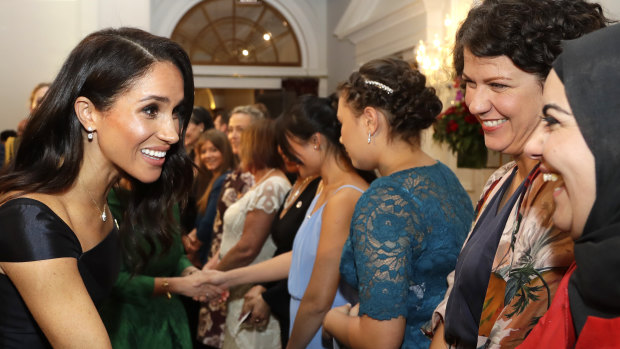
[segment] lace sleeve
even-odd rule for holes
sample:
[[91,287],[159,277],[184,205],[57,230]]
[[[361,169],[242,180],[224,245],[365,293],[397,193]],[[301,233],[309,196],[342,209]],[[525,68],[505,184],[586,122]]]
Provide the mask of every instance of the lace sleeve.
[[268,214],[274,213],[282,205],[285,195],[289,191],[291,186],[287,180],[281,177],[274,176],[267,179],[256,188],[256,192],[249,202],[247,211],[257,210],[261,210]]
[[386,320],[407,315],[407,305],[408,291],[410,286],[409,273],[412,263],[412,251],[419,243],[414,230],[416,217],[410,212],[416,212],[404,190],[389,186],[383,186],[367,191],[360,199],[352,225],[351,243],[353,247],[360,301],[360,314],[365,314],[375,319]]

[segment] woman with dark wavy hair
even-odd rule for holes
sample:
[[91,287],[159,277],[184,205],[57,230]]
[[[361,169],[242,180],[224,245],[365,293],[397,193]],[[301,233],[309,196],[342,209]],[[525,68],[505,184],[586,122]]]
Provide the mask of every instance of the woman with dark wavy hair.
[[433,344],[445,349],[444,341],[451,345],[469,348],[483,346],[509,348],[518,346],[547,309],[562,277],[573,260],[573,245],[568,233],[552,227],[551,216],[554,210],[553,197],[554,184],[544,182],[536,161],[528,157],[524,151],[525,143],[538,124],[542,101],[542,86],[554,60],[561,51],[561,40],[573,39],[605,26],[607,22],[599,5],[580,0],[487,0],[472,9],[457,32],[454,54],[456,72],[466,84],[466,104],[482,125],[487,148],[512,156],[514,160],[497,170],[487,181],[476,210],[476,221],[459,256],[455,271],[448,280],[449,292],[434,313],[430,330],[434,330]]
[[443,164],[433,159],[421,149],[420,132],[432,125],[443,106],[433,88],[425,87],[426,77],[402,60],[384,59],[367,62],[344,83],[340,85],[338,117],[342,125],[341,140],[355,167],[366,170],[377,169],[382,176],[374,181],[358,201],[352,218],[350,232],[342,253],[340,272],[344,281],[356,289],[359,295],[359,304],[353,308],[349,305],[333,309],[325,316],[324,325],[326,330],[347,347],[392,348],[426,348],[429,342],[419,330],[446,292],[445,279],[455,265],[457,256],[473,218],[471,200],[452,171]]
[[[95,307],[109,292],[117,276],[121,260],[118,245],[118,229],[105,200],[112,185],[122,178],[130,180],[132,190],[120,231],[127,263],[134,271],[140,271],[149,257],[155,243],[170,247],[175,232],[172,211],[173,203],[182,202],[192,183],[191,162],[183,150],[183,135],[193,106],[193,82],[191,65],[187,55],[178,44],[138,29],[123,28],[102,30],[89,35],[72,51],[41,103],[30,118],[15,159],[0,177],[0,346],[6,348],[86,347],[110,348],[110,340]],[[172,282],[163,278],[153,286],[153,295],[165,296],[174,291]],[[135,226],[145,227],[133,232]]]

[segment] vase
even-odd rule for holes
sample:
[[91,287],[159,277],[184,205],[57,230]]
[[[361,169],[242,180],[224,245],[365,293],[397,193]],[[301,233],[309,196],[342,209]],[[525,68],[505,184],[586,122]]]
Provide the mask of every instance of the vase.
[[484,148],[477,151],[469,152],[457,152],[457,167],[462,168],[486,168],[487,162],[487,150],[488,149]]

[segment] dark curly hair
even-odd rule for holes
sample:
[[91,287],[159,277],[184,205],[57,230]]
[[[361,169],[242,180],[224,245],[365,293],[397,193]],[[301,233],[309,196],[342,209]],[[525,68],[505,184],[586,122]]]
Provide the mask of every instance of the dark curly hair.
[[587,33],[606,26],[611,21],[604,17],[601,5],[580,0],[485,0],[479,5],[471,9],[456,34],[453,56],[454,65],[458,76],[462,75],[464,67],[464,49],[466,48],[476,57],[486,57],[507,56],[521,70],[538,76],[541,82],[545,80],[555,59],[562,51],[561,41],[577,38]]
[[[361,114],[365,107],[374,107],[383,111],[390,126],[389,134],[391,138],[398,137],[412,144],[419,142],[420,131],[430,127],[435,121],[437,115],[442,111],[442,105],[433,88],[425,86],[426,80],[425,76],[417,70],[411,68],[407,62],[397,59],[390,58],[373,60],[363,65],[358,71],[351,74],[348,81],[342,83],[338,86],[338,90],[348,104],[357,114]],[[367,81],[378,82],[387,86],[393,90],[392,94],[376,85],[367,84]]]
[[167,247],[171,245],[178,228],[173,219],[172,208],[174,203],[185,201],[193,181],[192,164],[183,147],[185,130],[188,124],[193,105],[194,88],[192,68],[188,55],[177,43],[135,28],[103,29],[88,35],[72,51],[40,104],[30,117],[15,158],[9,167],[0,173],[0,193],[4,202],[21,194],[34,193],[57,194],[67,190],[75,183],[80,169],[84,162],[83,127],[76,115],[74,108],[75,100],[81,96],[88,98],[100,112],[109,110],[121,95],[131,89],[135,82],[146,75],[156,62],[170,62],[178,69],[183,78],[184,98],[178,108],[180,127],[180,140],[170,147],[159,179],[152,183],[143,183],[126,174],[122,174],[131,182],[131,191],[120,230],[127,263],[136,271],[140,270],[148,259],[154,254],[156,241]]

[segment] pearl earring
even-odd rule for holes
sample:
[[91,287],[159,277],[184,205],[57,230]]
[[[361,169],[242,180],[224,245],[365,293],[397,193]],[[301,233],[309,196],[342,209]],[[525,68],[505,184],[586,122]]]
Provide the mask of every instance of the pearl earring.
[[93,135],[93,128],[89,126],[87,129],[88,132],[87,137],[89,141],[92,141],[94,136]]

